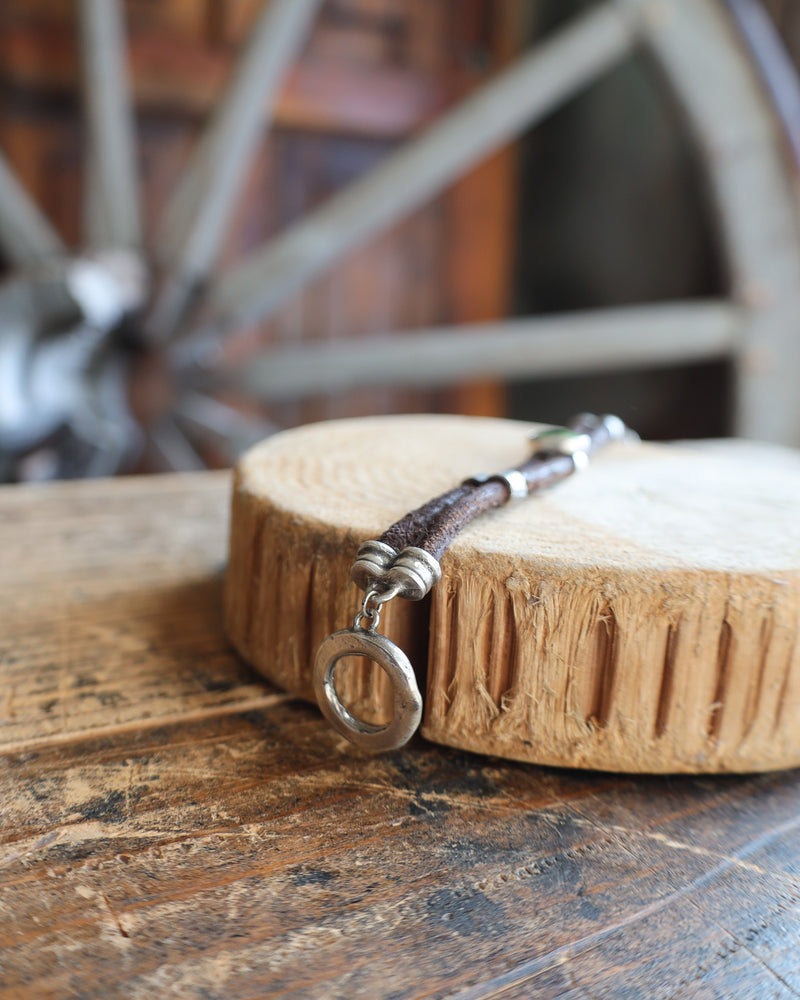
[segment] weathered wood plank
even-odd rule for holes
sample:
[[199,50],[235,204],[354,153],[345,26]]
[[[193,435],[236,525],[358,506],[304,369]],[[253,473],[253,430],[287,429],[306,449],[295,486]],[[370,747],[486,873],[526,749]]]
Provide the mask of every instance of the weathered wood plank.
[[[234,671],[220,625],[220,570],[224,560],[228,477],[224,474],[207,478],[169,477],[159,483],[166,509],[153,509],[151,489],[144,480],[118,480],[89,487],[82,483],[60,486],[55,496],[47,488],[22,492],[12,489],[0,491],[0,517],[5,565],[15,568],[0,579],[3,629],[0,635],[3,693],[0,699],[0,742],[19,750],[42,741],[70,742],[99,729],[115,731],[173,715],[208,711],[244,702],[256,705],[272,694],[243,668]],[[164,676],[161,656],[172,664],[170,675]]]
[[[355,759],[319,727],[312,710],[293,704],[242,717],[170,727],[140,737],[91,741],[69,752],[48,749],[14,760],[6,773],[22,788],[30,820],[3,849],[3,912],[14,917],[14,955],[5,954],[6,989],[65,984],[62,962],[69,954],[75,980],[115,981],[113,995],[142,996],[157,988],[240,997],[255,989],[300,996],[313,988],[327,996],[422,995],[435,983],[437,995],[492,996],[501,985],[531,985],[557,965],[588,987],[599,974],[619,997],[702,973],[705,961],[712,976],[746,951],[751,972],[785,948],[782,926],[797,902],[797,882],[786,854],[798,825],[796,780],[789,778],[701,787],[691,782],[630,782],[478,766],[474,758],[417,747],[397,758]],[[692,942],[677,950],[678,934]],[[399,960],[413,953],[414,969]],[[33,971],[27,957],[41,955]]]
[[[618,997],[792,997],[800,990],[794,942],[800,929],[800,784],[795,773],[721,779],[616,777],[499,763],[416,741],[402,752],[374,759],[347,748],[313,709],[254,682],[222,642],[216,578],[225,549],[227,476],[201,475],[0,490],[0,535],[8,569],[0,583],[4,648],[0,676],[17,678],[16,732],[0,731],[0,998],[59,996],[149,998],[155,995],[250,997]],[[86,668],[94,670],[96,702],[82,709],[70,683]],[[58,674],[63,684],[49,713],[41,689]],[[78,655],[66,656],[65,635]]]

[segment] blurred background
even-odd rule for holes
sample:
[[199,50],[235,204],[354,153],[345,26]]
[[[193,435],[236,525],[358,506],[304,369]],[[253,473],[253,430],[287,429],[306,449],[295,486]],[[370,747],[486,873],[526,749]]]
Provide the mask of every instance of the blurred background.
[[[800,445],[798,300],[800,271],[796,178],[798,92],[792,63],[800,56],[800,5],[789,1],[666,0],[601,3],[590,0],[322,0],[292,14],[281,0],[99,0],[4,0],[0,8],[0,216],[4,284],[0,293],[0,478],[7,481],[225,466],[245,447],[274,430],[316,420],[379,413],[441,411],[562,422],[577,410],[615,411],[644,436],[659,439],[740,434]],[[472,107],[425,150],[386,173],[373,190],[356,186],[422,135],[537,52],[541,59]],[[203,222],[203,205],[226,202],[212,178],[226,172],[234,197]],[[336,195],[357,191],[316,223]],[[508,122],[489,135],[505,108],[518,107]],[[228,94],[229,132],[218,109]]]

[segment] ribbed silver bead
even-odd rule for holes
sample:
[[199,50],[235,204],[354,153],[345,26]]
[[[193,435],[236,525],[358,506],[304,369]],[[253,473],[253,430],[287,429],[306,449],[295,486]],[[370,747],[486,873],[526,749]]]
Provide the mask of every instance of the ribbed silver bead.
[[628,429],[623,421],[617,416],[613,414],[605,414],[600,418],[607,431],[612,441],[623,441],[628,433]]
[[441,578],[441,570],[438,561],[425,550],[415,547],[406,547],[397,556],[386,577],[389,589],[395,591],[397,595],[409,600],[421,600]]
[[366,591],[386,582],[387,573],[397,556],[396,550],[384,543],[377,540],[369,540],[362,543],[359,548],[356,560],[351,568],[351,578],[358,587]]

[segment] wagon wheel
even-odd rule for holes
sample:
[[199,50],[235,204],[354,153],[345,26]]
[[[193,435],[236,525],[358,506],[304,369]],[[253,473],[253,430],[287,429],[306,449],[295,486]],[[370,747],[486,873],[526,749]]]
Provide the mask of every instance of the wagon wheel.
[[[1,292],[4,335],[0,342],[0,448],[8,471],[60,427],[71,428],[71,467],[62,454],[56,470],[98,475],[118,471],[144,441],[171,468],[199,467],[206,440],[224,441],[233,452],[271,429],[214,398],[215,387],[234,384],[259,402],[365,385],[445,384],[485,375],[514,378],[662,365],[701,359],[731,358],[736,375],[736,433],[800,444],[800,396],[795,391],[800,345],[792,327],[800,311],[800,240],[790,157],[768,89],[788,115],[800,105],[792,77],[759,79],[726,8],[719,0],[602,0],[567,24],[354,183],[222,275],[213,271],[244,174],[264,131],[265,107],[269,108],[322,0],[273,0],[264,4],[230,84],[195,149],[154,237],[143,238],[135,166],[133,120],[125,72],[122,0],[80,0],[89,142],[84,250],[72,256],[0,157],[0,245],[18,271]],[[576,95],[639,46],[645,47],[665,75],[699,148],[730,279],[728,299],[669,303],[393,334],[390,338],[270,351],[238,369],[227,364],[221,345],[242,329],[267,319],[340,258],[419,207],[485,157]],[[155,416],[131,416],[126,383],[131,367],[131,316],[135,319],[133,342],[171,372],[170,397]],[[750,0],[727,0],[756,43],[774,46],[765,20]]]

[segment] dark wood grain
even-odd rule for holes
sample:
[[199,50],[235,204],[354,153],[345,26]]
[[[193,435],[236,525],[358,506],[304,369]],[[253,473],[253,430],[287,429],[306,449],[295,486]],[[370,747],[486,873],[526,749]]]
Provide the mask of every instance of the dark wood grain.
[[[383,15],[364,0],[341,0],[326,5],[313,25],[312,35],[283,89],[274,114],[278,126],[390,136],[402,135],[441,109],[450,89],[443,77],[444,38],[448,12],[442,2],[403,1],[388,5]],[[240,0],[224,5],[215,0],[163,0],[157,4],[132,0],[125,5],[132,82],[139,109],[161,113],[204,115],[212,109],[229,76],[236,47],[245,40],[262,3]],[[81,72],[74,3],[49,0],[7,0],[0,10],[0,85],[42,97],[75,93]]]
[[0,707],[0,998],[125,997],[570,998],[782,998],[800,995],[800,784],[795,773],[719,779],[638,779],[510,764],[415,742],[400,753],[369,758],[345,746],[315,711],[256,680],[226,648],[220,625],[220,570],[224,561],[228,480],[224,473],[0,490],[2,693]]

